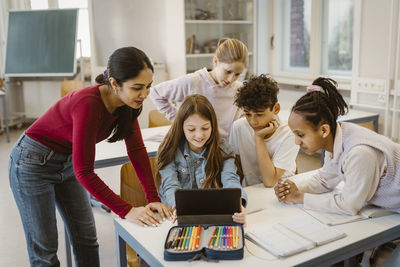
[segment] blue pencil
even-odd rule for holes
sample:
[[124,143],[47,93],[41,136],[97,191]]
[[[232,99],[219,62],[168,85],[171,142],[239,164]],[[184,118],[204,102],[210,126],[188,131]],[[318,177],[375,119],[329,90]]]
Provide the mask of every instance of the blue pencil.
[[193,227],[192,225],[189,229],[189,231],[187,237],[185,241],[186,241],[185,244],[184,248],[187,250],[189,245],[191,235],[192,233]]
[[221,232],[220,230],[219,241],[218,248],[221,248],[222,241],[223,235],[223,229],[221,226],[220,228]]

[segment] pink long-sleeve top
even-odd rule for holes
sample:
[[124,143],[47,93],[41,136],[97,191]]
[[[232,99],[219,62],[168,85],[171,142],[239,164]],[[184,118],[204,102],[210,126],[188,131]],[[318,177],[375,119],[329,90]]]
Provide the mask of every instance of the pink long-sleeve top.
[[[77,180],[98,200],[104,204],[123,219],[133,206],[122,199],[109,188],[99,177],[94,171],[95,151],[95,145],[109,137],[112,131],[112,126],[117,118],[108,112],[101,98],[99,87],[101,85],[96,85],[75,91],[69,94],[57,102],[42,116],[29,127],[26,131],[26,135],[58,153],[68,154],[72,154],[72,159],[74,171]],[[142,137],[138,122],[136,119],[133,123],[133,134],[125,139],[128,156],[134,167],[145,193],[148,202],[160,201],[155,186],[148,156]]]

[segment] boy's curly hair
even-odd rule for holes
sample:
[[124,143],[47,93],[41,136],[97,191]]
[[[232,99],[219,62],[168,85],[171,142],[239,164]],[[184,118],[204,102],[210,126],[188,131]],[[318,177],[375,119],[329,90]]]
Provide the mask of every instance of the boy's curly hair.
[[276,81],[272,77],[262,74],[258,76],[251,76],[248,81],[245,81],[243,86],[237,91],[235,98],[235,104],[240,108],[245,108],[251,110],[265,109],[270,108],[271,110],[277,101],[277,96],[279,89]]

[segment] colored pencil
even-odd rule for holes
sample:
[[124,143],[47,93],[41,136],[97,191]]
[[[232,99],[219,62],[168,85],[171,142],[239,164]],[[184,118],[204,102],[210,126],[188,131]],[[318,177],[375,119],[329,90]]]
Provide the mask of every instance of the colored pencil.
[[220,230],[221,230],[219,226],[217,227],[217,231],[215,239],[213,245],[214,248],[217,248],[218,246],[220,235]]
[[183,250],[185,247],[185,245],[186,237],[189,232],[189,227],[185,227],[185,233],[186,234],[182,235],[182,243],[180,243],[179,250]]
[[212,244],[215,238],[215,235],[217,231],[217,227],[215,227],[213,233],[210,238],[208,245],[209,248],[212,248]]
[[185,227],[183,228],[182,229],[181,234],[179,238],[179,241],[176,247],[175,246],[175,250],[180,250],[180,248],[183,242],[183,238],[185,234],[186,231],[186,227]]
[[223,238],[222,247],[225,248],[226,246],[226,227],[223,227]]
[[167,249],[171,248],[176,234],[178,230],[179,229],[174,228],[176,229],[174,229],[170,232],[166,246]]
[[198,227],[198,228],[196,240],[196,244],[195,247],[196,249],[199,248],[200,240],[201,230],[202,228],[200,224]]
[[188,246],[188,250],[193,250],[193,245],[197,230],[197,227],[195,226],[192,227],[192,232],[190,238],[189,244]]
[[191,235],[193,228],[191,225],[189,228],[188,234],[186,235],[185,242],[183,249],[183,250],[187,250],[188,248],[188,247],[190,240]]
[[229,227],[230,237],[230,247],[232,250],[233,246],[233,226],[231,226]]
[[223,232],[223,227],[220,227],[220,233],[219,237],[218,248],[221,248],[222,246]]
[[235,226],[236,230],[236,234],[235,247],[236,249],[238,247],[239,235],[239,226]]
[[182,228],[177,228],[177,229],[173,242],[171,246],[172,249],[175,249],[176,248],[178,244],[180,239],[179,239],[181,235],[182,231]]

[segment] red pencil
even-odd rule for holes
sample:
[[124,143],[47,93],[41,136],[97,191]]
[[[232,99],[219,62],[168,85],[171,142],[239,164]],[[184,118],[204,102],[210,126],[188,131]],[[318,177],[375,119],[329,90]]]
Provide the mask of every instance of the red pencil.
[[197,238],[196,242],[196,246],[194,247],[198,248],[199,246],[200,239],[201,229],[201,225],[198,226],[197,237],[195,238]]
[[233,230],[232,228],[234,227],[230,226],[229,229],[229,236],[230,242],[229,242],[231,250],[233,247]]

